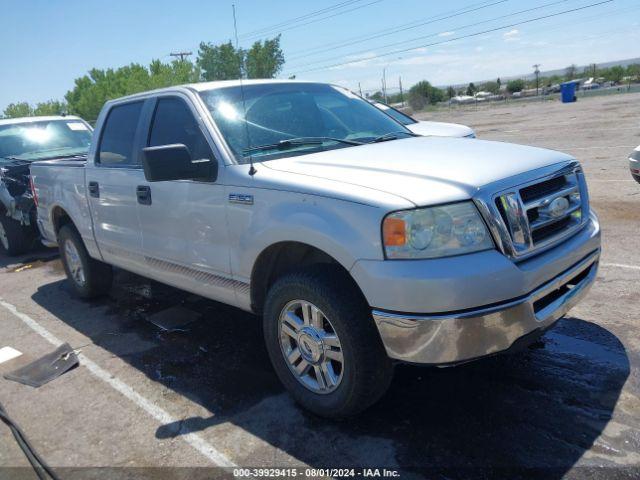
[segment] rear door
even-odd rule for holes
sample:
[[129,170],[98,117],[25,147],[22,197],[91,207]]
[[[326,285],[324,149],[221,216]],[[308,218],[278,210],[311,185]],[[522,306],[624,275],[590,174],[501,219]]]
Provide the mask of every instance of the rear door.
[[[138,204],[138,212],[142,233],[142,243],[149,266],[154,272],[153,276],[167,282],[220,301],[234,302],[234,283],[231,279],[226,212],[225,188],[220,181],[224,172],[223,164],[219,161],[217,181],[196,181],[188,180],[153,182],[141,182],[137,189],[146,195]],[[187,96],[174,93],[157,97],[151,118],[146,145],[151,146],[182,144],[187,146],[193,160],[204,159],[216,160],[214,143],[210,140],[196,110]]]
[[141,100],[124,103],[114,104],[107,113],[101,129],[93,162],[87,162],[86,179],[87,196],[93,221],[95,237],[104,260],[134,271],[142,269],[145,261],[142,252],[142,237],[138,218],[137,205],[136,186],[144,181],[144,175],[138,160],[138,149],[145,101]]

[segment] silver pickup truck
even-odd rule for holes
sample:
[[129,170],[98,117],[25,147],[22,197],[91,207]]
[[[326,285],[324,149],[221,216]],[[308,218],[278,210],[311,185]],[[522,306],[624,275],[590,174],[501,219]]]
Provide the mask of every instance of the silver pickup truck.
[[436,365],[452,365],[523,346],[552,325],[583,297],[595,279],[600,252],[600,227],[590,207],[583,171],[575,158],[544,149],[479,140],[419,137],[347,89],[325,84],[271,80],[204,83],[147,92],[108,102],[100,114],[86,164],[62,161],[33,163],[31,173],[38,205],[38,225],[45,240],[58,244],[71,285],[82,298],[106,293],[110,287],[112,265],[263,316],[264,338],[276,373],[298,402],[321,416],[343,416],[357,413],[377,400],[389,386],[395,361]]

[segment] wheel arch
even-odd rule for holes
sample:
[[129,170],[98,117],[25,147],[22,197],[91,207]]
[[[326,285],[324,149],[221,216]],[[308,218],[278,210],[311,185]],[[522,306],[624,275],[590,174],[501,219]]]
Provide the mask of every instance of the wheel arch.
[[317,265],[332,265],[353,284],[353,287],[365,298],[363,294],[347,268],[332,256],[321,249],[312,245],[297,241],[280,241],[263,249],[257,257],[252,269],[250,283],[250,297],[252,310],[257,314],[262,314],[265,301],[269,289],[278,278],[292,270]]

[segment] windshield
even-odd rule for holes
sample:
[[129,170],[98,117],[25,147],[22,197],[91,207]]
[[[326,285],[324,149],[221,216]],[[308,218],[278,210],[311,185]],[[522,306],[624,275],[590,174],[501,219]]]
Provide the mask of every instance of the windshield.
[[408,137],[413,134],[403,126],[367,102],[345,89],[325,84],[303,83],[267,83],[244,85],[243,92],[239,86],[219,88],[200,93],[214,120],[239,163],[247,163],[250,156],[256,162],[338,148],[354,148],[360,144],[375,141],[386,135],[385,140]]
[[33,161],[64,156],[72,156],[85,155],[88,151],[92,135],[90,128],[82,121],[74,119],[59,119],[61,120],[38,121],[0,125],[0,159]]
[[415,119],[403,113],[388,105],[376,101],[375,106],[381,110],[385,113],[404,125],[409,125],[413,124],[418,123]]

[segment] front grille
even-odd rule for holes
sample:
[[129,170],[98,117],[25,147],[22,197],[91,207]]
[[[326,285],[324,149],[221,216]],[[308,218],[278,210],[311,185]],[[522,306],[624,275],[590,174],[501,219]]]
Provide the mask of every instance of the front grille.
[[563,188],[566,184],[566,180],[565,176],[559,176],[524,188],[520,190],[520,195],[524,203],[548,196],[550,194]]
[[503,191],[494,197],[497,213],[502,221],[499,226],[506,231],[506,244],[502,247],[508,255],[515,257],[523,257],[566,237],[580,227],[588,215],[588,207],[585,184],[580,167],[573,167],[555,175]]

